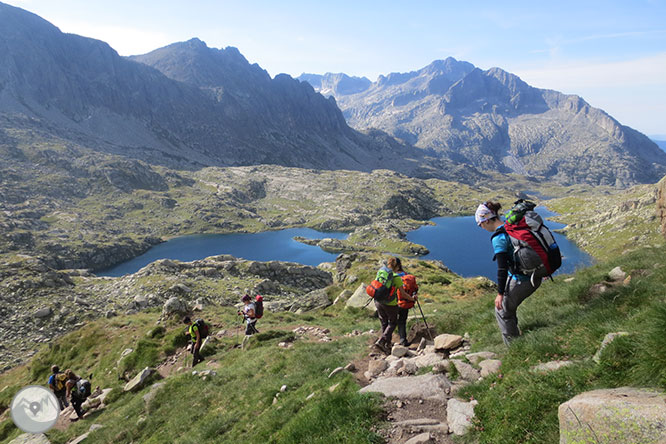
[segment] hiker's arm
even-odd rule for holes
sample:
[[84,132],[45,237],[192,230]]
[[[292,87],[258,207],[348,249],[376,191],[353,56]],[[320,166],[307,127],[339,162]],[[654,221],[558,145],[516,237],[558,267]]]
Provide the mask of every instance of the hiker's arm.
[[416,299],[408,294],[402,287],[398,287],[398,290],[400,299],[408,300],[411,301],[415,301]]
[[495,306],[499,311],[502,307],[502,302],[505,289],[508,277],[509,261],[509,256],[507,252],[496,253],[497,267],[498,265],[497,276],[498,293],[495,302]]
[[246,317],[249,317],[251,319],[255,318],[255,313],[254,309],[249,309],[246,315]]
[[198,328],[195,330],[196,336],[195,348],[200,348],[201,344],[201,338],[200,333]]
[[74,384],[69,380],[68,380],[65,385],[66,387],[66,397],[69,398],[71,393],[71,388],[72,388]]

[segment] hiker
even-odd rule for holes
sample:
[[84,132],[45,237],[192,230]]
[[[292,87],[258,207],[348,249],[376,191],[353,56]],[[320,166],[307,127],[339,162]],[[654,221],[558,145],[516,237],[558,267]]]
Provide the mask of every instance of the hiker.
[[499,216],[500,204],[495,202],[487,202],[478,206],[475,215],[475,220],[478,226],[493,234],[491,239],[494,255],[493,260],[497,260],[497,277],[498,293],[495,299],[495,314],[504,342],[508,346],[512,340],[521,335],[518,327],[517,308],[525,299],[535,292],[541,283],[541,278],[532,279],[530,283],[530,277],[519,273],[513,273],[509,270],[513,265],[513,250],[512,243]]
[[[396,267],[398,258],[394,257],[390,257],[387,262],[390,272],[390,282],[386,282],[386,286],[389,286],[390,295],[387,301],[375,299],[374,301],[380,321],[381,327],[381,335],[374,345],[386,354],[390,354],[392,345],[392,335],[397,326],[399,310],[398,303],[398,297],[406,298],[408,297],[402,288],[403,283],[401,277],[393,273],[393,267]],[[385,266],[378,273],[384,272]]]
[[49,387],[53,392],[58,400],[61,411],[62,410],[69,405],[66,394],[66,385],[67,379],[65,374],[60,372],[58,365],[53,365],[51,368],[53,374],[49,377],[48,382]]
[[91,383],[87,380],[79,377],[70,369],[66,369],[65,374],[67,379],[66,384],[66,397],[69,398],[72,405],[79,419],[83,419],[84,412],[81,406],[91,393]]
[[184,333],[190,336],[191,340],[190,349],[193,356],[192,367],[205,359],[200,355],[200,351],[202,344],[203,339],[197,322],[192,322],[189,316],[187,316],[182,319],[184,324],[188,325],[188,330]]
[[[417,297],[416,293],[411,294],[407,291],[398,291],[397,293],[398,301],[397,299],[398,307],[397,327],[400,338],[400,345],[409,346],[409,342],[407,339],[407,331],[406,326],[409,309],[413,307]],[[392,269],[394,273],[402,278],[407,275],[402,266],[401,260],[397,257],[391,257],[387,263],[388,267]],[[403,283],[402,290],[406,290]]]
[[251,296],[249,294],[245,294],[241,299],[244,305],[241,311],[238,311],[238,314],[243,316],[246,323],[245,335],[241,344],[241,348],[244,349],[246,343],[253,334],[258,333],[258,331],[256,328],[257,317],[256,310],[257,306],[252,300]]

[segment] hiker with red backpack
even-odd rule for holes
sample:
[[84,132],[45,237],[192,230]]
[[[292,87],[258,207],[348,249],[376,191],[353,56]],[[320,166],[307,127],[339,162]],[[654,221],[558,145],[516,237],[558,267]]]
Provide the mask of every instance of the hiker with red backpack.
[[200,354],[200,350],[202,346],[202,342],[208,335],[208,326],[201,318],[193,322],[188,315],[183,319],[183,323],[189,326],[185,334],[190,336],[191,340],[190,349],[193,356],[192,367],[205,359]]
[[533,211],[535,204],[519,200],[507,215],[507,221],[503,222],[499,215],[501,204],[494,202],[487,202],[479,205],[475,214],[475,220],[478,226],[493,234],[491,238],[494,255],[493,260],[497,262],[497,277],[498,293],[495,299],[495,314],[505,344],[509,345],[512,340],[521,335],[518,326],[517,307],[538,289],[544,277],[550,276],[561,264],[561,255],[553,236],[544,224],[540,216]]
[[374,300],[381,326],[381,336],[373,345],[386,354],[390,354],[392,345],[392,335],[397,326],[399,310],[398,303],[398,293],[404,298],[407,296],[402,288],[403,284],[401,277],[394,273],[393,269],[396,265],[399,259],[395,257],[391,257],[387,262],[387,266],[382,266],[378,271],[375,279],[366,288],[366,293]]
[[388,265],[397,276],[401,277],[402,281],[402,291],[397,292],[398,315],[397,320],[397,327],[400,338],[400,345],[409,346],[409,342],[407,339],[407,331],[406,326],[409,309],[413,308],[417,298],[418,287],[414,276],[405,272],[402,266],[401,259],[397,257],[393,257],[388,260]]

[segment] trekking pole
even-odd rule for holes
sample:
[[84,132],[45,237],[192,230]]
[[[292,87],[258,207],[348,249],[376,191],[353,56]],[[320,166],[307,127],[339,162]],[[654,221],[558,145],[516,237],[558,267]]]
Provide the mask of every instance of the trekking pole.
[[430,329],[428,325],[425,317],[422,310],[419,302],[417,298],[416,300],[417,304],[421,313],[421,315],[423,319],[428,332],[428,334],[431,340],[433,340],[432,333],[431,335]]
[[368,302],[362,307],[365,308],[373,301],[373,298],[369,298]]

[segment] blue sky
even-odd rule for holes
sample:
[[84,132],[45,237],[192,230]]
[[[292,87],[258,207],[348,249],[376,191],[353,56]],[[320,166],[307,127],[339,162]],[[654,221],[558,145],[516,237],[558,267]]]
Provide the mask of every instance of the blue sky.
[[666,135],[666,0],[528,2],[524,1],[391,1],[233,1],[193,0],[189,1],[119,0],[105,2],[90,0],[9,0],[8,3],[36,13],[65,31],[105,40],[122,55],[140,54],[171,43],[198,37],[212,47],[236,46],[250,62],[257,63],[273,75],[283,72],[296,76],[302,73],[343,72],[375,80],[379,74],[417,70],[435,60],[452,56],[485,69],[496,66],[516,74],[531,85],[580,95],[592,105],[603,109],[623,123],[650,135]]

